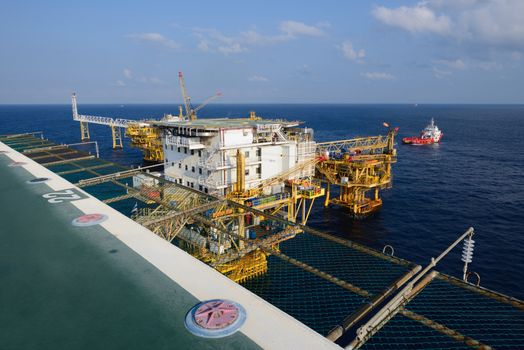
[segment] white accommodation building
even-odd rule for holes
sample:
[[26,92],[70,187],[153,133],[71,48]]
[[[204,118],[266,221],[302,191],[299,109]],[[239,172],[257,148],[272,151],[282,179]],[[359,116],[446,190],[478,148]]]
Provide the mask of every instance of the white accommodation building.
[[[206,193],[224,195],[230,191],[236,182],[237,149],[245,153],[245,175],[246,189],[255,188],[260,181],[273,177],[284,172],[297,164],[315,157],[315,145],[312,128],[299,128],[299,122],[276,120],[257,120],[252,118],[234,119],[221,118],[219,119],[200,119],[193,121],[160,121],[153,124],[163,129],[163,139],[165,170],[166,177],[171,180]],[[314,166],[303,168],[300,173],[292,174],[290,178],[314,176]],[[282,192],[282,186],[274,186],[269,192]]]

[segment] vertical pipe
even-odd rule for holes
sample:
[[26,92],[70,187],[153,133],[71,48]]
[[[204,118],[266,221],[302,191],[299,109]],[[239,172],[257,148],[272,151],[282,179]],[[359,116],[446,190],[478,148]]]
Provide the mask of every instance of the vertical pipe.
[[324,206],[327,207],[329,203],[330,197],[330,183],[328,182],[327,184],[325,197]]

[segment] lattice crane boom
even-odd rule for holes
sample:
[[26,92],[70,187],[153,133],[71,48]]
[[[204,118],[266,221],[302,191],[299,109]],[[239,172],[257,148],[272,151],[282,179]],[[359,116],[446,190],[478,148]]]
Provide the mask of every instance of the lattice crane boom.
[[204,102],[194,109],[192,115],[194,115],[196,118],[196,113],[203,108],[212,101],[221,96],[221,92],[219,91],[218,91],[213,95],[211,96],[207,99]]
[[187,94],[187,91],[183,74],[181,71],[178,74],[180,87],[181,89],[183,99],[186,113],[186,117],[187,115],[189,117],[191,113],[191,109],[190,98]]

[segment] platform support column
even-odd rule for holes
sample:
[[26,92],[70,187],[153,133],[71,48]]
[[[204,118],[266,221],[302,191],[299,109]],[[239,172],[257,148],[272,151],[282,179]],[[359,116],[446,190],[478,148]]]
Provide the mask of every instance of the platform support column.
[[112,137],[113,145],[113,149],[119,148],[123,148],[122,138],[121,133],[121,128],[117,126],[113,125],[111,125]]
[[87,122],[80,122],[81,140],[82,141],[89,141],[90,139],[89,126]]
[[327,184],[325,197],[324,206],[327,207],[329,203],[330,197],[330,183],[328,182]]

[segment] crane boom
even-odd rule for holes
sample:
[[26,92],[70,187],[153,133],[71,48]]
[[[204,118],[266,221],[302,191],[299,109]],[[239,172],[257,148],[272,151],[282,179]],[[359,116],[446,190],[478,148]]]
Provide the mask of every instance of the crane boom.
[[190,98],[187,94],[187,92],[185,82],[183,75],[184,74],[180,71],[178,74],[180,87],[181,89],[183,99],[186,113],[186,116],[190,117],[189,116],[191,113]]
[[221,96],[221,93],[222,92],[218,91],[213,95],[211,96],[203,102],[197,107],[193,110],[193,113],[196,118],[196,112],[198,111],[204,107],[209,103],[215,99]]

